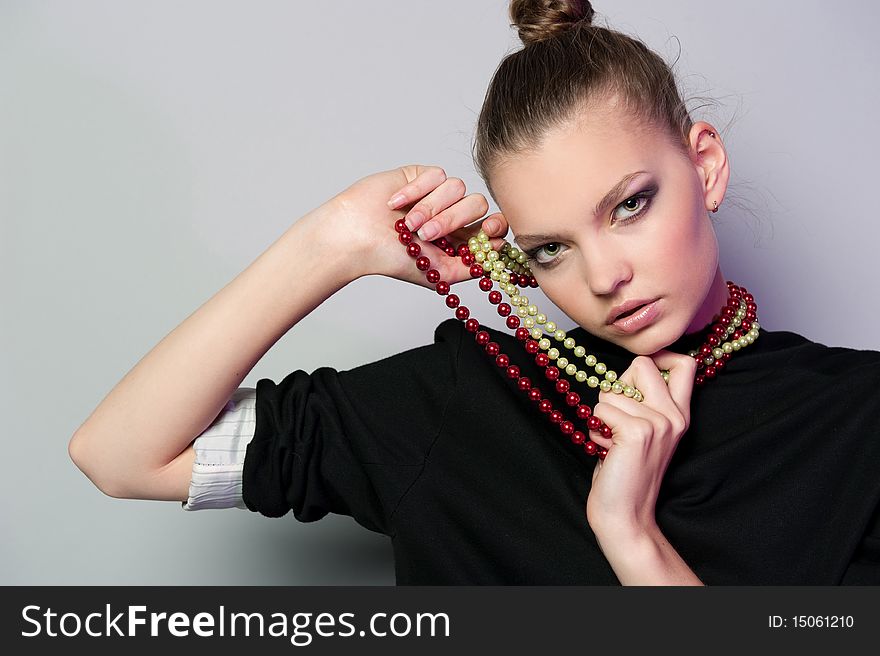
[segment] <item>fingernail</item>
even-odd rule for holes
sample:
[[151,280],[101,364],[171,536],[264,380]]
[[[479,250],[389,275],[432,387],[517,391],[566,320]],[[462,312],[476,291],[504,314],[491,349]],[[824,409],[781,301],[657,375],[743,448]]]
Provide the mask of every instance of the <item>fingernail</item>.
[[417,233],[420,238],[425,241],[430,241],[440,232],[440,228],[435,221],[430,221],[422,226],[418,233]]
[[398,193],[393,196],[387,203],[389,207],[393,209],[405,200],[404,194]]
[[421,225],[427,219],[422,212],[418,210],[412,210],[405,218],[405,222],[408,228],[412,230]]
[[497,220],[492,219],[494,220],[487,221],[486,226],[486,227],[490,232],[494,232],[498,230],[499,226]]

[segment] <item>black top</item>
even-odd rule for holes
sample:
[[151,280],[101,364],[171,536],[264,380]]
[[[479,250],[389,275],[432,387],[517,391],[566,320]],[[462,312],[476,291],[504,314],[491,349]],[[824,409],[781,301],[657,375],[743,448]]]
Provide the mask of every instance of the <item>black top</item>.
[[[352,516],[359,524],[392,538],[397,584],[619,585],[586,520],[585,509],[595,460],[561,433],[489,358],[460,321],[451,318],[437,325],[433,343],[345,371],[322,366],[310,374],[298,369],[278,383],[262,378],[256,386],[256,428],[243,465],[243,496],[248,509],[276,518],[292,510],[298,521],[316,521],[330,512]],[[792,332],[761,330],[757,341],[734,354],[719,377],[693,390],[690,425],[669,464],[656,506],[657,526],[706,585],[814,584],[880,584],[880,352],[822,345]],[[488,328],[493,340],[578,428],[587,431],[517,339],[508,333]],[[627,369],[634,355],[577,327],[566,333],[620,374]],[[684,336],[667,349],[684,354],[702,342],[703,333]],[[598,402],[598,390],[568,378],[590,408]],[[551,338],[564,356],[568,350]]]

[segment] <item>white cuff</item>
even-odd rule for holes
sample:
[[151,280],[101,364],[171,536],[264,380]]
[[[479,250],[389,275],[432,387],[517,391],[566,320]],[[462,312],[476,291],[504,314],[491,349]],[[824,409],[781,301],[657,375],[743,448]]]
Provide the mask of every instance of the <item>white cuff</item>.
[[189,511],[206,509],[235,508],[246,509],[242,496],[242,472],[246,449],[254,434],[256,418],[255,411],[256,389],[243,387],[235,390],[224,408],[208,428],[196,438],[193,444],[195,454],[188,500],[182,503],[182,508]]

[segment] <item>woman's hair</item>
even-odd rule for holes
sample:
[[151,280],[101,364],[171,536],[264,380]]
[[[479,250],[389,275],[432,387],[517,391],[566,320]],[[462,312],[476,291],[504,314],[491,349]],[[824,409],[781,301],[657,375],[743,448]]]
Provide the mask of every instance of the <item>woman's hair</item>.
[[475,167],[492,194],[488,175],[494,167],[513,155],[537,150],[549,129],[566,125],[584,109],[603,106],[603,102],[616,95],[618,105],[641,123],[643,129],[660,130],[686,153],[692,121],[679,93],[673,72],[664,60],[639,40],[608,28],[592,25],[594,10],[587,0],[510,0],[509,16],[525,47],[506,56],[499,65],[490,83],[478,120],[474,144]]

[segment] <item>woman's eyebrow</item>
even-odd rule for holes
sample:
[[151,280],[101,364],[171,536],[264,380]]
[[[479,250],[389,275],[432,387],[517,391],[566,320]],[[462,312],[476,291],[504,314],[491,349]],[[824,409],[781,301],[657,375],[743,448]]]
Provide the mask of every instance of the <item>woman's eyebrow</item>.
[[[648,172],[643,170],[639,170],[628,174],[621,178],[619,182],[614,185],[597,204],[594,210],[594,217],[600,214],[623,193],[625,189],[632,179],[639,175]],[[559,239],[559,235],[545,234],[539,234],[518,235],[513,239],[521,248],[525,248],[542,243],[551,242],[555,239]]]
[[597,216],[605,211],[605,209],[619,197],[633,178],[643,173],[647,173],[647,171],[639,170],[626,175],[599,201],[594,210],[594,216]]

